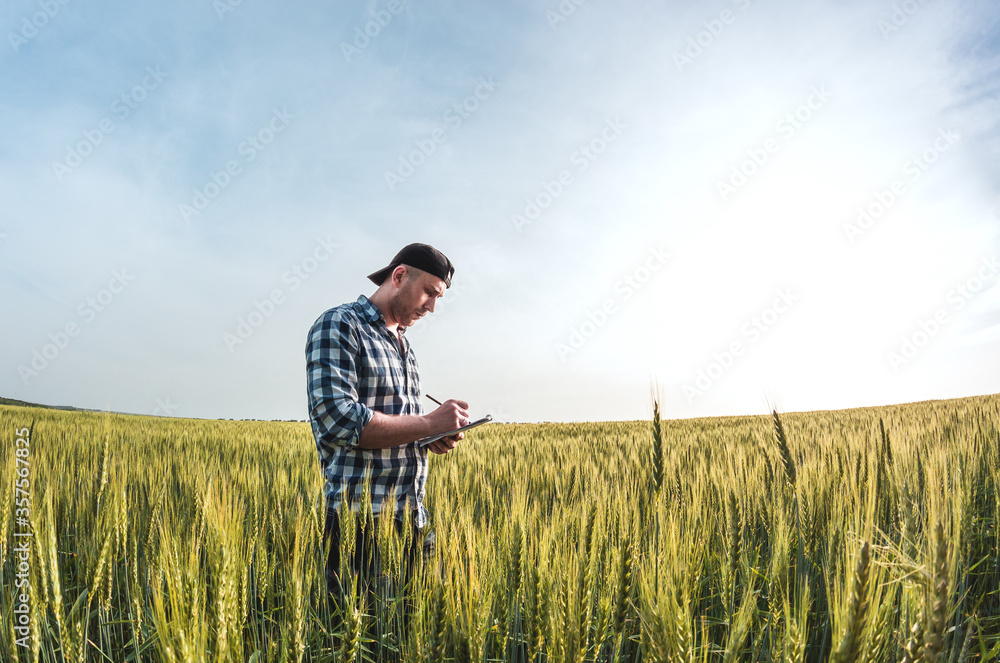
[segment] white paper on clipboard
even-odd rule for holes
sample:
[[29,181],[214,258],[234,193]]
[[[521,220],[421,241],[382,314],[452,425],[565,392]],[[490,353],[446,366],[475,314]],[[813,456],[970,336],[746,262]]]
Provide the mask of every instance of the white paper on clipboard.
[[443,433],[437,434],[416,440],[415,443],[418,447],[424,447],[435,441],[457,434],[490,422],[492,421],[492,415],[486,415],[485,417],[470,423],[462,427]]

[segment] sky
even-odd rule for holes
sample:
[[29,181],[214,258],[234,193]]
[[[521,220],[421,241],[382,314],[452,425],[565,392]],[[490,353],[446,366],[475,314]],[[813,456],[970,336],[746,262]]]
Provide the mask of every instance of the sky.
[[85,3],[68,0],[8,0],[0,9],[0,302],[0,396],[42,403],[177,417],[307,419],[304,343],[310,326],[325,310],[375,292],[367,277],[409,242],[432,243],[455,264],[454,282],[433,313],[407,331],[427,395],[467,400],[472,414],[511,422],[648,419],[655,393],[667,418],[846,408],[1000,392],[1000,5],[993,1],[714,0],[661,2],[580,0],[522,2],[189,0]]

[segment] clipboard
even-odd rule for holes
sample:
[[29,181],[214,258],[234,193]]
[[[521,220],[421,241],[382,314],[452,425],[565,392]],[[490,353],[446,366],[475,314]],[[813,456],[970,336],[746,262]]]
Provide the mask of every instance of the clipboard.
[[488,414],[480,419],[470,423],[462,427],[447,432],[425,437],[415,441],[416,445],[421,448],[425,447],[430,444],[443,438],[451,436],[471,429],[482,425],[492,421],[492,416]]

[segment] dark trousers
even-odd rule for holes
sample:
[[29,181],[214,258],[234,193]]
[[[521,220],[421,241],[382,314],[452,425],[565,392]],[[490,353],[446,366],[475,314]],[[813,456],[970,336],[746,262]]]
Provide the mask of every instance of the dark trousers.
[[[341,627],[346,598],[350,596],[354,576],[359,581],[359,594],[364,593],[370,611],[375,597],[375,581],[381,573],[387,573],[389,569],[382,569],[377,542],[377,534],[379,526],[379,516],[375,514],[374,523],[368,523],[362,533],[359,522],[355,526],[356,535],[353,559],[349,563],[348,577],[341,578],[341,532],[338,511],[328,508],[326,513],[323,544],[329,547],[325,568],[325,576],[331,612],[336,630]],[[410,541],[404,542],[402,582],[405,588],[413,577],[414,568],[419,556],[421,562],[428,562],[434,557],[435,535],[433,531],[419,530],[413,527]],[[403,618],[404,629],[408,625],[413,607],[412,600],[407,598]],[[397,533],[402,538],[403,526],[401,522],[393,518]]]

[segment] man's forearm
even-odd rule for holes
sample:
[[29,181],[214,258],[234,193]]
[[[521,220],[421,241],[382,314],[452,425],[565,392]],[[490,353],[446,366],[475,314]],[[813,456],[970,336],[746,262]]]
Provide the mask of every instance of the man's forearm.
[[364,449],[379,449],[399,446],[432,434],[429,423],[423,415],[388,415],[375,411],[373,417],[364,428],[361,433],[358,446]]

